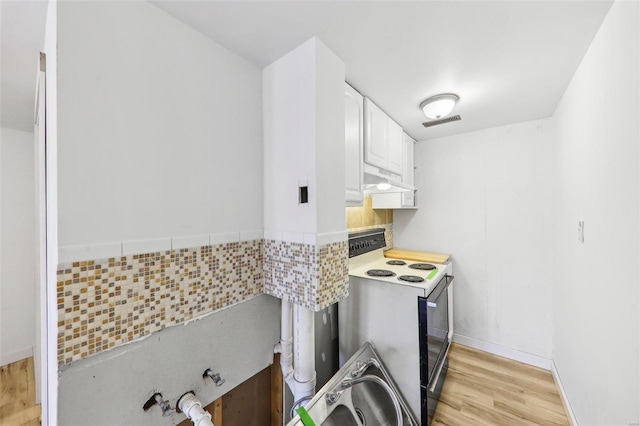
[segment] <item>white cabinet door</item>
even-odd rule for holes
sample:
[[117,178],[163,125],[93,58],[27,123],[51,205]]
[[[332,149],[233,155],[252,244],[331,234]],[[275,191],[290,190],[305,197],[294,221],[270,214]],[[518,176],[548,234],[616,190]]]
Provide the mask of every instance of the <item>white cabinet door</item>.
[[387,140],[388,144],[387,151],[387,170],[391,171],[395,173],[402,174],[403,170],[403,131],[401,127],[391,119],[387,117],[387,133],[388,135]]
[[345,166],[346,164],[345,177],[346,199],[347,205],[358,205],[362,203],[363,199],[362,184],[363,186],[363,149],[364,129],[363,120],[364,116],[363,111],[363,105],[364,97],[345,82]]
[[366,129],[365,134],[365,161],[370,164],[386,169],[388,165],[388,140],[387,131],[389,118],[385,113],[368,99],[364,98],[365,122]]
[[370,100],[366,98],[364,100],[365,122],[364,149],[364,162],[399,175],[403,172],[403,132],[402,128]]
[[414,156],[415,140],[413,139],[407,134],[403,132],[403,170],[402,175],[403,183],[407,185],[414,186]]

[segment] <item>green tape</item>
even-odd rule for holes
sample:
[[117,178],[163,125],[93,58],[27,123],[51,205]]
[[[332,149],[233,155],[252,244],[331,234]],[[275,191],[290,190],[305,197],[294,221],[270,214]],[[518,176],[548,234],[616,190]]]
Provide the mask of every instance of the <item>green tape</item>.
[[304,407],[300,407],[296,409],[296,411],[300,418],[304,426],[315,426],[315,424],[308,413]]
[[428,280],[432,279],[438,272],[438,270],[437,269],[433,269],[426,278]]

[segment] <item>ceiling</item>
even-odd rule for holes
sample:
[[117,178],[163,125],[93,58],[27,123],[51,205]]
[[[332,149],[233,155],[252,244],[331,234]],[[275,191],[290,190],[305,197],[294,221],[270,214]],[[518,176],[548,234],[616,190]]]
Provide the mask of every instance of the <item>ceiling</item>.
[[[551,116],[566,87],[611,5],[611,0],[593,1],[359,1],[187,1],[152,1],[152,3],[259,66],[264,66],[316,35],[345,62],[347,81],[375,102],[415,138],[421,140]],[[42,45],[46,7],[46,1],[1,1],[1,97],[0,126],[31,131],[37,57]],[[417,106],[424,98],[443,92],[456,92],[461,98],[453,113],[462,115],[462,121],[425,129],[421,124],[426,119]]]
[[[557,104],[611,5],[610,1],[285,1],[161,1],[152,3],[261,67],[275,60],[313,36],[317,36],[346,63],[346,79],[364,95],[370,98],[415,138],[421,140],[551,116]],[[455,111],[463,120],[427,129],[420,124],[427,119],[418,108],[420,102],[430,96],[451,91],[461,96]]]

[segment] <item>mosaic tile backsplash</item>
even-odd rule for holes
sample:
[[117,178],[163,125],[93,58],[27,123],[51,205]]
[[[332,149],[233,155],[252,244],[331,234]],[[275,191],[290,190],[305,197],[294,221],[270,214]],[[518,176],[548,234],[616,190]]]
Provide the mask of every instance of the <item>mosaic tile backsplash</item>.
[[272,240],[266,240],[264,247],[265,282],[264,289],[265,293],[297,304],[315,311],[322,309],[342,299],[348,295],[348,245],[346,241],[338,242],[318,247],[314,245]]
[[58,335],[58,364],[60,368],[80,359],[138,339],[160,330],[244,301],[263,293],[285,299],[317,311],[346,297],[348,293],[348,245],[346,241],[319,246],[261,239],[252,241],[230,243],[60,264],[57,273]]
[[264,279],[263,246],[264,240],[257,240],[208,246],[70,263],[59,265],[57,275],[58,329],[58,362],[60,366],[131,341],[173,325],[179,324],[202,315],[249,299],[263,293]]

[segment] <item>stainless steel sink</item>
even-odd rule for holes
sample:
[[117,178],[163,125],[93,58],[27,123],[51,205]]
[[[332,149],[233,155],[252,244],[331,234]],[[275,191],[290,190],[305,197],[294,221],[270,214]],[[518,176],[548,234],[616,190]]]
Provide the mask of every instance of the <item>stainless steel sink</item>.
[[356,420],[353,415],[350,409],[343,405],[337,405],[333,411],[329,415],[321,424],[321,426],[361,426],[361,423]]
[[[409,409],[370,343],[366,342],[345,364],[314,397],[305,407],[309,415],[316,425],[333,426],[373,426],[390,425],[395,426],[397,422],[397,413],[391,393],[397,400],[402,416],[403,426],[418,426]],[[297,415],[286,426],[300,426],[304,424]]]

